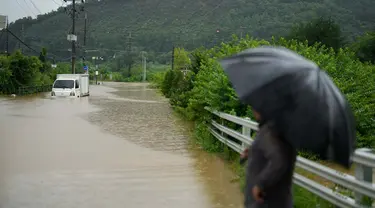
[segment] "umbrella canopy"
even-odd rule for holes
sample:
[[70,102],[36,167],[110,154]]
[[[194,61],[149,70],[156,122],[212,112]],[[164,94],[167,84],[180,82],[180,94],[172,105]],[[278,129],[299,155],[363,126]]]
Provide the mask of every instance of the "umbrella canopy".
[[354,152],[355,132],[354,116],[346,99],[327,74],[311,61],[285,48],[277,47],[261,47],[246,50],[236,55],[222,60],[221,63],[231,82],[239,98],[243,103],[251,105],[262,117],[266,121],[274,122],[278,132],[288,141],[298,149],[309,151],[319,155],[324,159],[331,160],[349,168],[351,164],[351,156]]

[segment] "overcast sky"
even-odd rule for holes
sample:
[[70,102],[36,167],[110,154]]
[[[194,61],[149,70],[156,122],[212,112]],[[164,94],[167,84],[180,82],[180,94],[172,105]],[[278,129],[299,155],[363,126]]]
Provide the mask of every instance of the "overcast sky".
[[[63,5],[63,0],[0,0],[0,15],[6,15],[9,17],[9,21],[12,22],[20,18],[31,16],[34,18],[37,16],[35,15],[47,13],[53,10],[56,10],[59,6]],[[35,6],[33,4],[34,2]]]

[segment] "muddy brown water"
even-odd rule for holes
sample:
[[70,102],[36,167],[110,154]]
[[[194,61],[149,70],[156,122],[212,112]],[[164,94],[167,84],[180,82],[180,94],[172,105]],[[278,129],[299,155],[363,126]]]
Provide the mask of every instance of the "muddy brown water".
[[0,208],[76,208],[171,207],[189,207],[201,208],[242,207],[242,196],[238,185],[230,182],[235,176],[220,159],[189,145],[189,126],[175,117],[165,98],[157,95],[156,90],[150,90],[143,84],[124,84],[106,83],[102,86],[91,86],[90,90],[91,96],[79,99],[51,99],[47,94],[33,97],[9,99],[0,98]]

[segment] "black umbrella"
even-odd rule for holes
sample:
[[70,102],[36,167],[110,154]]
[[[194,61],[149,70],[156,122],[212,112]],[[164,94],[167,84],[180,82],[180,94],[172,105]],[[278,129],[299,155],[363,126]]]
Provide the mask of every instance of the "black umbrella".
[[347,167],[351,165],[351,156],[354,152],[355,132],[354,116],[346,99],[325,72],[319,69],[317,65],[292,51],[279,47],[262,47],[246,50],[229,58],[223,59],[221,63],[231,82],[239,98],[243,103],[251,105],[262,117],[266,121],[273,121],[279,133],[296,148],[318,154],[323,159],[331,160]]

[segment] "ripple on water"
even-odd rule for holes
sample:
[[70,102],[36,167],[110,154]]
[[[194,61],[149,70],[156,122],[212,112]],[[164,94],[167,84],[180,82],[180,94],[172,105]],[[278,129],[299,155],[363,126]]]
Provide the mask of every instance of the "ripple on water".
[[[140,92],[134,93],[141,87],[118,87],[118,85],[114,85],[118,91],[110,93],[103,98],[91,98],[90,102],[95,105],[99,106],[101,110],[88,115],[87,119],[92,122],[100,126],[111,133],[147,148],[186,155],[194,159],[196,173],[199,177],[211,199],[213,208],[242,207],[243,200],[243,196],[238,184],[230,182],[236,177],[223,161],[215,156],[195,148],[189,148],[189,139],[191,126],[175,117],[171,108],[164,102],[152,103],[148,101],[157,101],[161,100],[154,91],[155,99],[151,96],[144,97]],[[130,94],[123,91],[131,91],[129,98],[125,96]]]
[[189,139],[187,135],[182,134],[176,122],[177,122],[170,107],[166,103],[161,101],[156,92],[148,90],[149,93],[140,93],[145,88],[130,86],[132,91],[128,91],[130,87],[117,87],[117,91],[109,94],[104,97],[92,97],[89,103],[101,107],[100,111],[94,112],[87,115],[87,119],[91,122],[100,126],[105,130],[142,146],[156,150],[183,153],[187,153],[187,147]]

